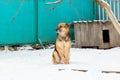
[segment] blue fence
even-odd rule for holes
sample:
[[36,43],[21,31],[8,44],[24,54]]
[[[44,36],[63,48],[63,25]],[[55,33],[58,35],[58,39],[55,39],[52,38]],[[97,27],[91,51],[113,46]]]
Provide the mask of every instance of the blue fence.
[[[0,45],[5,45],[24,44],[34,44],[39,42],[44,43],[54,42],[56,38],[56,34],[55,30],[57,26],[58,23],[63,22],[70,23],[74,21],[83,20],[94,20],[96,17],[94,12],[94,4],[92,0],[63,0],[58,4],[52,4],[48,5],[44,3],[56,1],[54,0],[0,0]],[[74,33],[72,28],[71,31],[71,35],[74,39]]]

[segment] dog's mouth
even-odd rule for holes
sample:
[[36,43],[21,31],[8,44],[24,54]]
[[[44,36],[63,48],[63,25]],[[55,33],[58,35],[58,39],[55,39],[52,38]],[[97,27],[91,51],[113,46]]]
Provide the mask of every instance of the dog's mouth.
[[57,32],[57,37],[59,35]]

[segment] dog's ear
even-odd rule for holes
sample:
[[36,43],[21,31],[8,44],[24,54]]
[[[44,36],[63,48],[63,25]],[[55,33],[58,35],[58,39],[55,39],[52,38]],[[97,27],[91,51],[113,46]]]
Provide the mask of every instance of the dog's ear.
[[74,27],[74,23],[71,23],[67,24],[69,28],[73,28]]
[[65,25],[69,28],[70,28],[70,25],[68,24]]

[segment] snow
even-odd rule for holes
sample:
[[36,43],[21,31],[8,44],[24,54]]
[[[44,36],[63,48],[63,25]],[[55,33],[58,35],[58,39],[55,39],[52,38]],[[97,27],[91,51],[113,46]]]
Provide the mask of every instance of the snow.
[[[120,59],[120,47],[115,47],[117,48],[107,49],[109,50],[97,49],[89,49],[71,48],[70,64],[66,65],[62,64],[58,64],[56,65],[52,64],[51,58],[53,49],[49,49],[33,50],[23,50],[15,51],[11,52],[7,50],[0,52],[0,80],[120,80],[120,74],[114,73],[102,73],[102,71],[120,71],[120,63],[119,65]],[[87,72],[83,72],[78,70],[88,70]],[[74,69],[76,70],[73,70]]]

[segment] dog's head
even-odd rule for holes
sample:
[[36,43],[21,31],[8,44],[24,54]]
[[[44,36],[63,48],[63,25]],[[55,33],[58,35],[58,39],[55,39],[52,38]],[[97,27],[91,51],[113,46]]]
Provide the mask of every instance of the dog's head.
[[70,26],[68,24],[64,23],[59,23],[57,29],[56,28],[57,33],[59,36],[64,37],[68,36],[69,32],[69,28]]

